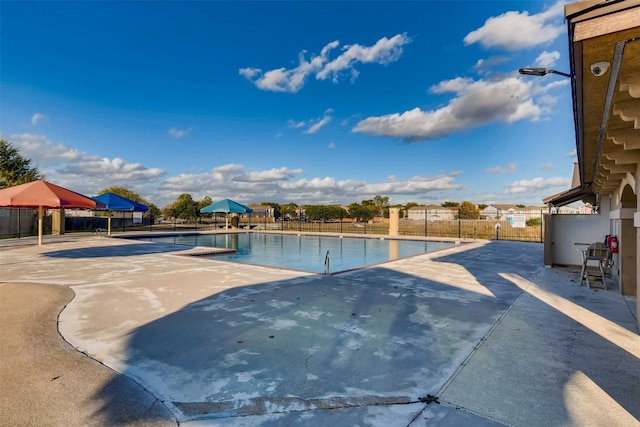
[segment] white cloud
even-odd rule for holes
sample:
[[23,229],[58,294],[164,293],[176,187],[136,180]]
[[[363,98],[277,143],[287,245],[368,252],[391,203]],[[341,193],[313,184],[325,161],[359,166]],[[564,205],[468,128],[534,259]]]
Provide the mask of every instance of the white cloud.
[[482,27],[469,33],[464,39],[465,44],[479,43],[486,48],[503,48],[509,50],[515,50],[532,47],[551,42],[566,30],[563,23],[564,1],[560,0],[543,12],[531,15],[526,11],[522,12],[510,11],[498,16],[487,19]]
[[239,70],[239,74],[250,80],[252,80],[254,77],[262,72],[262,70],[257,68],[244,68]]
[[172,137],[177,139],[181,139],[182,138],[189,135],[191,129],[180,129],[173,127],[169,129],[168,134]]
[[532,83],[513,77],[509,77],[494,81],[459,78],[444,81],[432,87],[430,91],[437,94],[452,92],[457,95],[447,105],[437,110],[425,111],[418,108],[401,113],[390,114],[383,116],[366,118],[355,125],[352,131],[376,135],[402,138],[407,142],[435,139],[463,129],[496,121],[510,123],[524,119],[538,119],[542,109],[532,101]]
[[565,154],[566,157],[577,157],[577,149],[575,149],[571,151],[566,153]]
[[534,190],[546,190],[555,187],[564,187],[568,188],[570,184],[570,179],[558,177],[546,178],[537,177],[530,180],[521,180],[511,183],[504,191],[511,194],[528,192]]
[[479,59],[473,67],[475,71],[481,74],[487,74],[492,67],[499,65],[508,61],[508,58],[501,56],[495,56],[485,59]]
[[320,204],[339,203],[346,204],[372,198],[378,194],[384,194],[399,200],[404,197],[423,198],[438,194],[443,191],[459,191],[465,187],[454,182],[460,172],[453,172],[446,175],[414,177],[404,180],[392,176],[382,182],[371,183],[361,180],[349,179],[339,180],[334,177],[296,178],[303,173],[303,169],[282,167],[261,171],[246,171],[242,165],[234,164],[217,167],[206,173],[198,174],[183,174],[169,178],[160,184],[157,192],[158,197],[169,202],[175,200],[181,193],[190,193],[196,201],[208,195],[214,199],[229,198],[246,203],[261,201],[292,202],[300,204]]
[[327,116],[324,116],[324,117],[315,123],[311,126],[303,133],[308,134],[313,134],[317,133],[320,129],[326,125],[331,121],[331,117]]
[[560,59],[560,53],[556,51],[549,52],[544,51],[535,59],[535,66],[545,68],[550,68],[554,66],[556,62]]
[[551,163],[544,163],[540,165],[539,169],[544,170],[550,170],[554,169],[555,166]]
[[508,174],[516,172],[517,168],[517,164],[515,162],[511,162],[505,166],[498,166],[490,168],[485,169],[485,172],[491,174]]
[[112,186],[125,186],[129,188],[163,176],[166,172],[159,168],[150,168],[138,163],[129,163],[120,158],[111,158],[93,156],[63,144],[55,144],[44,135],[28,134],[11,134],[2,137],[12,143],[20,152],[23,157],[31,159],[32,165],[38,167],[50,181],[62,186],[73,185],[73,190],[86,194],[95,194],[105,188]]
[[335,142],[332,142],[328,144],[328,148],[330,149],[334,149],[336,146]]
[[369,182],[358,179],[339,179],[335,177],[303,177],[304,169],[285,166],[262,170],[250,170],[239,164],[226,164],[217,166],[204,173],[185,173],[167,177],[164,170],[137,163],[127,162],[123,159],[91,155],[62,144],[56,144],[43,135],[24,134],[20,135],[0,135],[19,149],[22,155],[32,159],[33,165],[38,167],[50,181],[86,195],[95,195],[101,190],[113,186],[122,186],[136,192],[150,202],[162,207],[174,201],[183,193],[189,193],[197,201],[208,195],[215,200],[231,198],[242,203],[250,203],[262,201],[291,202],[302,204],[346,204],[371,198],[381,193],[395,200],[420,200],[442,198],[444,192],[458,192],[466,188],[455,181],[461,173],[457,171],[433,176],[416,176],[405,179],[393,176],[379,182]]
[[399,34],[389,39],[384,37],[377,41],[373,46],[367,47],[356,44],[343,46],[343,53],[333,60],[328,59],[330,52],[339,46],[339,41],[334,41],[324,46],[319,55],[311,57],[308,62],[305,58],[306,51],[300,52],[298,59],[298,66],[292,69],[281,68],[265,71],[259,68],[241,68],[238,73],[254,84],[260,89],[270,91],[296,93],[304,87],[308,76],[313,75],[319,80],[331,78],[334,83],[338,82],[340,75],[344,72],[349,72],[352,82],[358,75],[358,71],[353,67],[358,63],[371,63],[386,64],[398,60],[402,53],[402,46],[411,42],[406,34]]
[[45,115],[41,113],[36,113],[32,116],[31,121],[32,125],[37,125],[41,123],[49,120],[48,116]]
[[297,122],[293,120],[289,120],[288,123],[288,127],[293,128],[301,128],[305,126],[306,124],[306,122],[305,121],[301,121]]
[[7,140],[20,150],[20,153],[23,157],[31,159],[33,164],[39,168],[45,168],[49,166],[61,163],[77,161],[83,157],[83,153],[64,144],[55,144],[43,135],[26,133],[24,134],[15,134],[3,136],[3,138]]
[[353,79],[357,77],[358,73],[353,67],[356,63],[370,63],[387,64],[398,60],[402,54],[404,45],[410,43],[410,38],[405,34],[398,34],[389,39],[384,37],[379,40],[373,46],[368,47],[357,44],[344,46],[342,54],[330,62],[324,65],[322,69],[316,74],[316,78],[322,80],[326,79],[330,77],[334,83],[337,83],[340,75],[343,71],[349,71]]
[[296,169],[290,170],[284,166],[280,168],[275,168],[268,170],[251,172],[234,177],[234,181],[245,182],[270,182],[287,180],[303,172],[303,169]]

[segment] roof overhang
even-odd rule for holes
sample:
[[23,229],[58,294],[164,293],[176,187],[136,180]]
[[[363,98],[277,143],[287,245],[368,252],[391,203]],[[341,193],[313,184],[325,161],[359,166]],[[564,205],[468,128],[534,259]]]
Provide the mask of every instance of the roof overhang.
[[544,204],[558,207],[566,205],[580,200],[586,203],[590,203],[592,205],[596,205],[597,195],[590,189],[579,186],[571,189],[548,197],[543,200]]
[[[568,27],[571,73],[574,77],[572,81],[576,143],[581,186],[596,194],[609,194],[618,189],[627,174],[635,172],[636,164],[640,162],[640,0],[589,0],[565,5],[565,13]],[[598,74],[593,71],[597,63],[605,63]]]

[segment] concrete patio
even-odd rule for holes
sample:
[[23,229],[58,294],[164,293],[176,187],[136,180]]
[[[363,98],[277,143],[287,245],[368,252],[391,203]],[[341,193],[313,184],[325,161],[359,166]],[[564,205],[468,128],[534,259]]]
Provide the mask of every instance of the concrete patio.
[[[236,264],[183,255],[193,250],[169,245],[94,236],[45,236],[43,247],[28,239],[0,241],[0,281],[3,287],[15,283],[68,286],[76,295],[59,315],[59,332],[72,346],[136,382],[168,408],[176,424],[197,426],[231,425],[248,426],[328,425],[343,426],[487,426],[500,425],[529,426],[640,425],[640,346],[634,300],[624,298],[611,285],[609,290],[588,289],[579,285],[579,268],[543,268],[541,244],[499,241],[478,241],[435,252],[350,272],[328,276],[265,267]],[[114,376],[95,397],[106,412],[123,410],[110,390]]]

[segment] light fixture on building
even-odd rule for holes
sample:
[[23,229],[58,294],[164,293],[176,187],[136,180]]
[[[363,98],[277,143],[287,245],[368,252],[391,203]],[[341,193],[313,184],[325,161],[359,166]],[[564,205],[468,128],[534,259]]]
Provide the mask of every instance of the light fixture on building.
[[519,73],[524,75],[543,76],[547,74],[557,74],[566,77],[571,77],[571,75],[566,73],[551,69],[543,68],[525,68],[519,68]]

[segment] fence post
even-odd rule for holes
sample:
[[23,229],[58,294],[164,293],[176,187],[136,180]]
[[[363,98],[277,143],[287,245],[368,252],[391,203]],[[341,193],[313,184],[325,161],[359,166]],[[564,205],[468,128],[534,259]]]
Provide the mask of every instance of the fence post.
[[427,226],[427,209],[425,205],[424,218],[424,235],[426,238],[428,233]]
[[458,238],[461,238],[461,220],[462,219],[458,218]]
[[542,243],[544,242],[543,233],[543,220],[544,222],[543,210],[541,210],[540,213],[540,243]]

